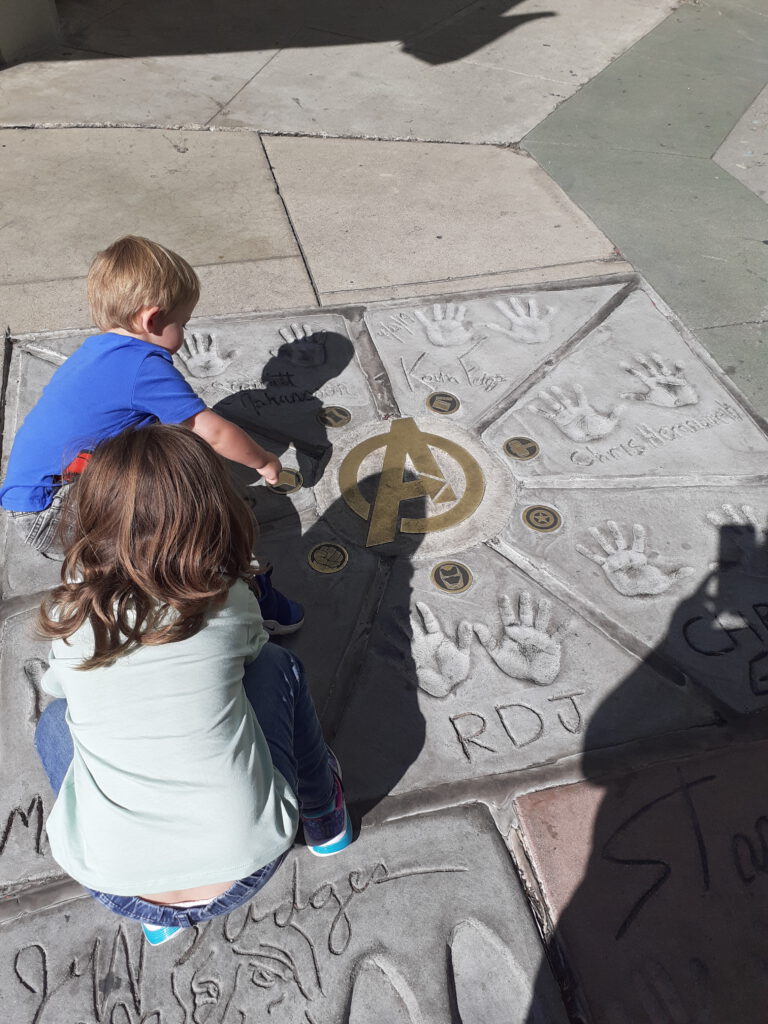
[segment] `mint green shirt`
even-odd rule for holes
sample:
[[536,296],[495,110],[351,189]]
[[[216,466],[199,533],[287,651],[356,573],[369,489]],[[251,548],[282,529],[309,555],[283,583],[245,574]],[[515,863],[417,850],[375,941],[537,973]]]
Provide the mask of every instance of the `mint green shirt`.
[[50,694],[68,700],[67,720],[74,742],[74,757],[46,825],[53,857],[71,876],[86,887],[117,895],[149,894],[244,878],[291,847],[298,821],[297,797],[273,765],[267,744],[242,685],[244,666],[254,660],[267,640],[256,599],[242,580],[232,585],[226,604],[212,613],[196,636],[171,644],[141,647],[109,666],[80,672],[76,668],[92,650],[92,630],[87,625],[67,641],[55,640],[42,686]]

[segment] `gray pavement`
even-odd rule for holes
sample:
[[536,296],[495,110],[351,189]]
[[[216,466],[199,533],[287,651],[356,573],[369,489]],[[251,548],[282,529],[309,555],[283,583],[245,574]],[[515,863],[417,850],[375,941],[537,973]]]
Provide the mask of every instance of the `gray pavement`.
[[[768,723],[768,594],[765,371],[760,358],[764,316],[766,10],[733,0],[671,8],[660,2],[383,5],[264,5],[255,16],[228,0],[214,25],[204,8],[180,23],[175,5],[62,2],[66,47],[0,72],[3,231],[0,235],[0,307],[10,328],[3,383],[4,458],[19,423],[56,367],[89,332],[83,281],[92,252],[125,230],[147,233],[191,258],[204,284],[192,331],[202,351],[180,367],[204,399],[278,453],[288,471],[283,494],[241,473],[282,588],[307,603],[307,625],[289,644],[306,662],[327,734],[340,756],[361,836],[346,854],[319,864],[300,847],[252,905],[156,950],[144,948],[138,928],[93,903],[50,859],[43,824],[52,799],[31,747],[47,646],[33,635],[34,609],[57,569],[6,537],[0,587],[0,779],[0,979],[13,1019],[26,1024],[228,1024],[247,1021],[610,1024],[763,1022],[765,1001],[763,888],[768,884],[762,763]],[[404,472],[382,477],[384,454]]]

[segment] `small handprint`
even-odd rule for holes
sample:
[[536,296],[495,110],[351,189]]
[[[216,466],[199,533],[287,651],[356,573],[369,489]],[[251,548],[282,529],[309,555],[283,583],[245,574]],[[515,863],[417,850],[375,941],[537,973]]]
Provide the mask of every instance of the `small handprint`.
[[644,392],[629,392],[621,394],[622,398],[649,403],[660,407],[675,408],[699,403],[699,396],[693,386],[688,383],[684,375],[684,364],[678,360],[671,368],[658,353],[650,353],[649,357],[637,353],[633,357],[642,369],[623,362],[619,364],[622,369],[639,379],[648,390]]
[[508,322],[509,326],[504,326],[489,322],[482,325],[517,342],[530,345],[538,344],[549,341],[551,337],[551,326],[550,321],[555,311],[552,307],[545,307],[541,312],[535,299],[524,301],[511,296],[507,301],[497,300],[493,303]]
[[596,527],[590,527],[588,531],[606,554],[601,555],[580,544],[576,544],[576,550],[600,566],[614,589],[624,596],[651,596],[664,593],[677,582],[693,574],[694,569],[687,566],[666,570],[649,563],[645,550],[646,540],[645,527],[640,524],[633,524],[633,537],[631,547],[627,543],[616,521],[606,521],[613,539],[606,538]]
[[419,310],[415,311],[415,316],[425,328],[427,336],[430,342],[437,347],[455,347],[469,344],[472,339],[472,328],[465,322],[466,306],[447,303],[444,308],[437,304],[433,304],[433,321],[429,320],[425,314]]
[[511,678],[530,681],[540,686],[548,686],[554,682],[560,670],[562,637],[569,631],[570,624],[566,622],[550,633],[551,603],[547,598],[541,598],[535,608],[530,592],[524,591],[519,594],[518,613],[516,617],[509,595],[499,596],[499,608],[503,634],[498,642],[485,624],[475,624],[473,628],[479,640],[499,669]]
[[721,511],[711,511],[706,514],[707,521],[719,530],[719,546],[718,561],[711,564],[712,570],[724,570],[736,567],[752,575],[765,576],[768,572],[768,525],[761,525],[751,505],[744,504],[737,508],[734,504],[726,503],[721,506]]
[[561,388],[553,386],[548,391],[544,388],[535,398],[539,404],[529,406],[532,411],[553,421],[562,433],[571,440],[579,442],[588,442],[597,440],[609,434],[618,423],[621,407],[617,407],[607,413],[601,413],[594,408],[588,399],[583,387],[579,384],[572,385],[573,398],[569,398]]
[[324,365],[327,357],[326,350],[326,331],[315,331],[309,324],[291,323],[289,327],[280,328],[279,333],[285,344],[280,346],[278,353],[272,353],[278,357],[284,357],[294,364],[303,368],[318,367]]
[[234,359],[234,354],[221,355],[218,350],[218,343],[212,335],[206,334],[189,334],[185,336],[183,345],[178,354],[190,375],[200,378],[219,376]]
[[418,686],[433,697],[444,697],[468,678],[470,665],[470,648],[472,636],[472,625],[465,621],[459,623],[455,639],[445,634],[431,609],[423,602],[416,602],[417,615],[411,616],[413,638],[412,645],[413,656],[418,669]]

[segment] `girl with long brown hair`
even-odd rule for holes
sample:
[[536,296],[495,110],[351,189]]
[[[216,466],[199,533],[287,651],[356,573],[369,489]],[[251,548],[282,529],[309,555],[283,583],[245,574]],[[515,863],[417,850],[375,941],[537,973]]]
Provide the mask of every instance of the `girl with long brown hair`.
[[52,852],[59,864],[110,910],[141,921],[148,940],[157,945],[183,928],[225,913],[247,901],[269,879],[291,847],[300,817],[309,849],[322,857],[340,851],[352,840],[337,762],[325,744],[300,663],[288,651],[267,642],[256,598],[250,588],[253,527],[249,511],[232,486],[223,463],[205,441],[183,427],[158,424],[124,432],[98,446],[71,495],[63,523],[65,546],[62,581],[42,603],[39,628],[54,641],[43,688],[56,698],[42,713],[34,741],[57,798],[46,825]]

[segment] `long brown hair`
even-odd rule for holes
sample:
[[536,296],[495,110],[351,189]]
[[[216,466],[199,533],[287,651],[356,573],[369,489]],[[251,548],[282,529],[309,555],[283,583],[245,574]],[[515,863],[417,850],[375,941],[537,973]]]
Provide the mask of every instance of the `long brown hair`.
[[94,633],[94,653],[79,666],[82,670],[112,664],[117,658],[142,645],[159,645],[186,639],[201,629],[208,610],[223,602],[234,579],[248,575],[255,530],[249,511],[231,482],[225,465],[206,442],[184,427],[157,424],[125,431],[99,445],[70,493],[61,523],[66,552],[61,574],[62,581],[41,604],[39,628],[44,636],[67,639],[88,621]]

